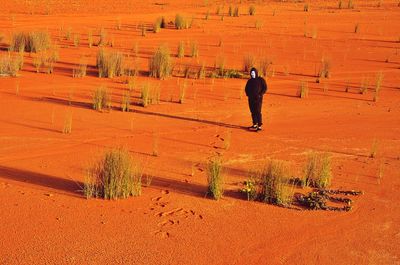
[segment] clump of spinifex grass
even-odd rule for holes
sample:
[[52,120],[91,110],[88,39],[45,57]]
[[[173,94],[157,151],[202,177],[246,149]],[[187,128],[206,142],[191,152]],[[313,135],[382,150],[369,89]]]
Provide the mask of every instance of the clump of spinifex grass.
[[120,52],[109,50],[111,51],[107,51],[103,49],[100,49],[97,55],[97,61],[96,65],[98,69],[99,77],[105,77],[112,78],[116,76],[122,76],[124,73],[124,57],[122,53]]
[[376,77],[375,92],[373,100],[375,102],[379,101],[378,100],[379,94],[382,84],[383,80],[383,76],[384,77],[382,72],[379,72]]
[[303,9],[304,12],[308,12],[309,10],[309,4],[307,3],[305,3]]
[[62,132],[64,134],[71,134],[72,130],[72,113],[67,113],[66,118],[65,116],[64,124]]
[[[261,76],[267,77],[266,76],[268,75],[270,67],[272,64],[272,63],[271,59],[265,56],[262,56],[259,60],[258,64],[259,74]],[[270,75],[273,76],[273,74],[271,71]]]
[[11,53],[7,53],[9,54],[0,57],[0,77],[5,77],[10,76],[15,77],[17,76],[19,71],[22,69],[23,65],[24,62],[22,52],[18,55],[11,55]]
[[93,44],[93,34],[91,30],[89,30],[88,33],[88,44],[89,48],[92,48]]
[[164,79],[170,76],[172,71],[172,61],[170,56],[170,52],[167,46],[160,46],[156,51],[149,61],[149,68],[150,76],[162,79]]
[[80,43],[80,35],[78,34],[74,34],[73,38],[73,42],[75,47],[78,47]]
[[276,204],[282,206],[289,206],[293,199],[294,191],[293,187],[289,185],[290,175],[290,169],[287,163],[283,161],[277,160],[270,160],[266,165],[266,166],[256,173],[256,177],[259,188],[258,187],[259,199],[262,201],[267,203]]
[[100,30],[99,36],[99,40],[97,44],[99,46],[103,46],[107,45],[107,31],[102,27]]
[[87,68],[87,64],[85,60],[81,59],[80,64],[73,68],[73,77],[76,78],[81,78],[86,76]]
[[28,52],[32,52],[36,53],[48,49],[51,45],[51,41],[49,33],[45,31],[36,31],[32,32],[21,32],[13,34],[11,39],[10,48],[11,51],[21,52],[23,51]]
[[194,18],[190,18],[181,14],[176,14],[175,21],[175,25],[176,29],[188,29],[192,27],[193,19]]
[[308,84],[306,81],[301,81],[299,90],[298,94],[300,98],[307,98],[309,93]]
[[349,0],[348,3],[348,8],[350,9],[354,9],[354,5],[353,0]]
[[154,33],[158,33],[161,30],[163,21],[164,18],[162,17],[158,17],[155,21],[153,25],[153,31]]
[[182,84],[181,82],[179,89],[180,89],[179,92],[179,103],[182,104],[184,103],[185,99],[186,92],[187,86],[187,80],[186,78]]
[[322,58],[321,63],[319,74],[319,77],[322,78],[330,78],[331,74],[331,62],[330,60],[326,58]]
[[211,195],[215,200],[219,200],[223,195],[224,190],[223,185],[222,164],[222,159],[218,156],[214,156],[208,161],[207,166],[207,175],[208,189],[207,194]]
[[307,159],[306,164],[304,168],[304,173],[303,178],[301,181],[302,186],[308,186],[326,189],[331,183],[332,178],[331,165],[331,156],[327,153],[310,152]]
[[259,30],[263,27],[263,21],[258,19],[257,19],[255,23],[255,27],[258,31]]
[[129,112],[130,110],[130,93],[126,91],[126,93],[125,91],[122,97],[121,104],[121,108],[122,112]]
[[372,158],[376,158],[378,149],[378,141],[375,139],[374,139],[372,144],[369,157]]
[[43,66],[46,73],[50,74],[54,72],[54,65],[58,60],[59,58],[58,47],[55,47],[48,50],[41,51],[36,54],[32,61],[37,73],[39,73],[42,66]]
[[185,45],[183,41],[180,41],[178,47],[177,57],[179,58],[183,58],[185,55],[184,48],[185,50]]
[[160,98],[161,90],[160,86],[151,86],[150,83],[146,82],[147,83],[144,83],[141,89],[141,105],[144,107],[146,107],[151,104],[159,104],[160,102]]
[[248,10],[248,14],[251,16],[254,16],[256,12],[256,7],[254,5],[250,5]]
[[366,95],[365,94],[367,93],[369,86],[369,78],[367,77],[363,77],[361,83],[360,90],[360,94]]
[[244,57],[243,62],[243,68],[244,72],[249,72],[251,68],[256,66],[256,61],[254,55],[250,54],[246,54]]
[[198,58],[199,54],[199,52],[198,43],[196,42],[192,42],[191,45],[191,57],[194,58]]
[[97,161],[87,169],[85,178],[84,189],[84,195],[88,198],[92,198],[117,199],[126,198],[130,196],[137,196],[141,195],[142,177],[143,173],[139,162],[132,159],[128,150],[121,148],[115,148],[105,152],[102,158]]
[[109,108],[111,104],[111,97],[107,87],[103,86],[99,86],[95,91],[93,97],[93,109],[100,111],[101,111],[106,108]]

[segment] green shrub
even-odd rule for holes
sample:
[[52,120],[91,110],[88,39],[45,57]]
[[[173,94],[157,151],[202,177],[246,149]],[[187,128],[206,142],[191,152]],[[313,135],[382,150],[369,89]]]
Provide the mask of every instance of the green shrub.
[[289,185],[290,174],[289,167],[286,162],[278,160],[270,160],[262,170],[256,174],[258,181],[259,189],[259,197],[261,201],[268,203],[275,204],[283,206],[289,206],[293,199],[294,190]]
[[162,79],[164,79],[170,76],[172,71],[172,61],[170,57],[170,52],[167,46],[160,46],[151,58],[150,57],[149,64],[149,68],[150,76]]
[[307,159],[306,164],[304,168],[304,174],[302,182],[302,186],[310,186],[320,188],[327,188],[331,183],[332,176],[331,167],[331,158],[329,154],[325,153],[310,152]]
[[84,186],[84,195],[88,198],[95,197],[107,199],[115,199],[126,198],[130,196],[137,196],[141,195],[142,170],[140,165],[137,161],[133,160],[127,150],[122,148],[112,149],[105,152],[102,158],[87,169]]
[[95,91],[93,97],[93,109],[100,111],[107,107],[109,108],[111,104],[111,97],[108,91],[107,87],[103,86],[99,86]]
[[175,21],[175,27],[178,29],[188,29],[192,27],[193,19],[182,15],[180,14],[176,14]]
[[105,77],[112,78],[116,76],[122,76],[124,73],[124,57],[122,53],[121,52],[113,51],[107,51],[103,49],[100,49],[97,55],[97,61],[96,65],[98,69],[99,77]]
[[22,52],[22,51],[29,52],[34,52],[34,53],[46,50],[51,47],[51,41],[49,33],[44,31],[36,31],[32,32],[21,32],[13,34],[11,39],[10,48],[11,51]]
[[213,156],[209,161],[207,165],[207,174],[208,190],[208,194],[210,194],[215,200],[219,200],[223,195],[224,190],[223,186],[222,165],[222,161],[220,157],[218,156]]

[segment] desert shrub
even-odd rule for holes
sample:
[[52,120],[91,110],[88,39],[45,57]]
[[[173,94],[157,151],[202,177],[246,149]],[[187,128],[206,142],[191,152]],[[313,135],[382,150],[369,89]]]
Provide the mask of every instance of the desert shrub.
[[46,73],[50,74],[54,72],[54,65],[58,60],[59,58],[58,47],[55,47],[48,50],[42,51],[37,53],[35,57],[33,58],[32,62],[35,68],[37,73],[39,73],[42,66],[43,67],[44,67]]
[[73,38],[73,42],[75,47],[78,47],[80,43],[80,35],[78,34],[74,34]]
[[179,58],[183,58],[185,55],[184,51],[185,47],[184,47],[185,45],[183,41],[180,41],[178,46],[178,50],[177,57]]
[[341,9],[343,8],[343,0],[339,0],[338,4],[338,8]]
[[141,105],[144,107],[146,107],[151,104],[158,104],[160,103],[160,99],[161,89],[159,86],[155,86],[149,85],[151,84],[147,82],[145,83],[144,83],[141,89]]
[[11,53],[6,54],[8,55],[4,55],[0,57],[0,77],[9,76],[17,77],[18,73],[22,68],[24,63],[23,55],[21,54],[15,55],[11,55]]
[[304,12],[308,12],[309,10],[309,4],[307,3],[305,3],[303,9]]
[[175,25],[176,29],[188,29],[192,27],[193,19],[185,16],[181,14],[176,14],[175,21]]
[[356,23],[354,27],[354,33],[358,33],[360,28],[359,25],[359,23]]
[[216,75],[222,77],[225,75],[226,68],[225,70],[226,59],[224,55],[221,55],[216,58],[215,66],[216,74]]
[[200,68],[198,72],[197,77],[199,79],[203,79],[207,76],[206,75],[205,63],[203,63]]
[[213,156],[208,162],[207,167],[207,175],[208,189],[207,193],[211,195],[215,200],[219,200],[223,195],[224,188],[223,187],[222,163],[221,157],[217,156]]
[[272,63],[271,59],[265,56],[264,56],[260,58],[259,61],[258,65],[259,73],[260,76],[267,76],[269,68]]
[[87,63],[83,60],[81,60],[79,64],[73,68],[73,77],[76,78],[81,78],[85,76],[86,76],[87,68]]
[[228,14],[231,18],[233,15],[233,11],[234,13],[233,8],[230,4],[228,11]]
[[263,21],[258,19],[255,21],[255,27],[258,31],[259,30],[263,27]]
[[137,196],[141,195],[142,170],[138,161],[132,159],[128,150],[121,148],[115,148],[105,152],[102,158],[87,169],[84,185],[84,195],[88,198],[95,197],[107,199],[115,199],[126,198],[130,196]]
[[122,76],[124,73],[124,57],[122,53],[117,51],[107,51],[103,49],[100,49],[97,55],[97,61],[96,65],[98,69],[99,77],[105,77],[112,78],[116,76]]
[[329,78],[331,74],[331,62],[330,60],[326,58],[322,58],[321,63],[319,74],[319,77],[322,78]]
[[187,86],[187,79],[185,79],[183,83],[180,84],[179,89],[179,103],[182,104],[184,103],[185,99],[186,92]]
[[332,176],[331,167],[331,158],[328,153],[324,153],[310,152],[307,159],[304,169],[304,173],[302,181],[302,186],[310,186],[320,188],[327,188],[331,183]]
[[349,0],[348,3],[348,8],[350,9],[354,9],[354,5],[353,0]]
[[130,94],[129,92],[125,92],[122,97],[121,104],[121,108],[122,112],[129,112],[130,110]]
[[375,90],[374,99],[373,97],[374,102],[377,102],[378,100],[379,94],[382,84],[383,80],[383,76],[384,77],[382,72],[379,72],[376,77]]
[[370,85],[369,83],[370,81],[368,77],[363,77],[361,83],[360,90],[360,94],[366,95],[365,94],[367,93],[369,85]]
[[150,76],[162,79],[164,79],[170,76],[172,71],[172,61],[170,57],[170,52],[167,46],[160,46],[156,51],[149,61],[149,68]]
[[196,58],[199,56],[199,52],[198,43],[196,42],[192,42],[191,45],[191,57]]
[[36,31],[32,32],[21,32],[13,34],[11,40],[10,46],[10,50],[20,52],[24,51],[27,52],[32,52],[36,53],[48,49],[51,45],[51,41],[49,33],[44,31]]
[[93,109],[100,111],[107,107],[109,108],[111,104],[111,97],[107,88],[108,87],[103,86],[99,86],[95,91],[93,95]]
[[158,33],[161,29],[163,18],[164,17],[158,17],[155,21],[153,25],[153,31],[154,33]]
[[91,30],[89,30],[88,35],[88,44],[89,48],[92,48],[93,44],[93,34]]
[[258,187],[259,199],[264,202],[284,206],[288,206],[292,203],[294,193],[293,188],[289,184],[290,175],[290,171],[289,167],[286,162],[278,160],[272,160],[267,163],[265,167],[261,169],[262,170],[255,174],[258,181]]
[[71,134],[72,130],[72,113],[68,113],[65,118],[64,123],[63,129],[62,132],[64,134]]
[[307,98],[308,96],[309,91],[308,87],[308,83],[305,81],[301,81],[298,95],[299,95],[300,98]]
[[99,40],[97,44],[99,46],[103,46],[107,45],[107,32],[104,28],[103,26],[100,30],[99,36]]
[[234,17],[239,17],[239,8],[237,5],[234,9],[233,14]]
[[254,16],[256,12],[256,7],[254,5],[250,5],[248,12],[248,13],[250,16]]
[[256,61],[254,55],[250,54],[246,54],[244,57],[243,62],[243,70],[246,72],[248,72],[252,69],[251,68],[256,66]]

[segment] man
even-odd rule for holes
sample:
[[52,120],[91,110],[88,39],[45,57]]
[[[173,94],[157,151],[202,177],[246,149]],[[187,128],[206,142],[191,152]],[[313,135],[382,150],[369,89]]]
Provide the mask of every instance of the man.
[[263,96],[267,90],[267,86],[266,82],[264,78],[258,76],[258,71],[253,67],[250,71],[250,78],[247,82],[245,89],[246,94],[248,99],[249,106],[252,118],[253,124],[248,130],[254,131],[258,131],[262,130],[262,106]]

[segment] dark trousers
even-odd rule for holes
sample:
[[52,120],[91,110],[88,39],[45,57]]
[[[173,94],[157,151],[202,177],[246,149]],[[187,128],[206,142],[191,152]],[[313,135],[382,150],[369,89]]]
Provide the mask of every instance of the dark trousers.
[[252,118],[253,125],[256,124],[259,126],[263,125],[262,124],[262,112],[261,114],[262,108],[262,104],[263,98],[262,96],[258,98],[248,98],[248,101],[251,114]]

